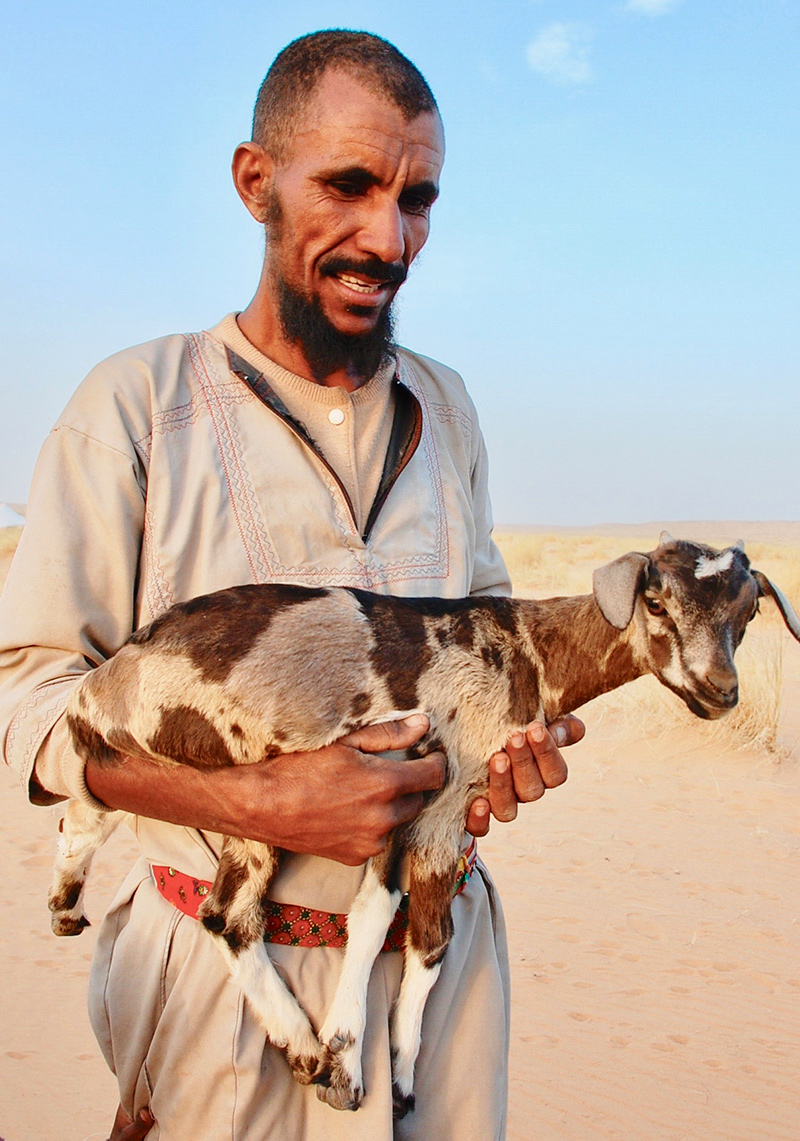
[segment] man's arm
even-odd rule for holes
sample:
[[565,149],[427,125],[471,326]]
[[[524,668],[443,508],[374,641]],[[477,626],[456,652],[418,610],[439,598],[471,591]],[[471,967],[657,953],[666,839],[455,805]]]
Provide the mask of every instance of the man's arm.
[[234,766],[208,771],[186,765],[166,766],[131,756],[117,766],[88,761],[85,775],[90,792],[107,806],[177,824],[264,842],[287,850],[317,855],[355,866],[380,852],[391,829],[414,818],[424,805],[423,793],[441,788],[445,777],[445,757],[439,752],[418,760],[398,761],[371,755],[388,750],[405,749],[416,743],[428,729],[428,718],[418,714],[404,720],[366,727],[325,748],[313,752],[285,754],[255,764]]

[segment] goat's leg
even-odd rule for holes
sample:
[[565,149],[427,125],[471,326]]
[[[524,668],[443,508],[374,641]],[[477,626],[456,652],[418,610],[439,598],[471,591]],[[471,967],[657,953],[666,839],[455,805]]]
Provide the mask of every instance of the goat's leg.
[[319,1035],[328,1052],[331,1078],[326,1086],[318,1086],[317,1096],[335,1109],[357,1109],[363,1096],[362,1049],[366,1023],[367,993],[372,966],[381,948],[401,897],[398,880],[398,856],[400,837],[398,828],[390,839],[385,850],[368,864],[363,881],[348,915],[348,942],[343,961],[342,970],[333,1001]]
[[302,1084],[323,1080],[327,1075],[325,1051],[318,1040],[308,1018],[270,960],[264,941],[265,917],[263,904],[279,865],[280,851],[255,841],[227,837],[224,842],[217,874],[211,891],[199,910],[198,917],[208,931],[216,937],[217,944],[227,963],[233,980],[240,988],[271,1043],[283,1051],[295,1079]]
[[415,850],[410,851],[409,922],[406,942],[404,970],[400,991],[392,1016],[391,1037],[393,1068],[393,1097],[395,1118],[401,1118],[414,1108],[414,1070],[420,1046],[423,1014],[428,996],[440,973],[442,960],[452,937],[453,925],[451,909],[459,856],[458,842],[453,840],[438,849],[432,857],[431,853]]
[[79,935],[90,923],[84,912],[84,899],[85,885],[94,855],[120,823],[124,814],[120,812],[99,810],[76,800],[70,800],[59,826],[59,835],[53,877],[48,897],[52,929],[57,936]]

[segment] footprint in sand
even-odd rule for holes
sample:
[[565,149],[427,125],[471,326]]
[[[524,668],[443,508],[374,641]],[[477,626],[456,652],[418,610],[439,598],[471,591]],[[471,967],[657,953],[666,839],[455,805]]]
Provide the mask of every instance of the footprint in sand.
[[15,1051],[6,1051],[4,1056],[17,1060],[25,1060],[35,1055],[32,1051]]
[[617,1036],[613,1036],[609,1039],[613,1045],[618,1048],[625,1048],[630,1044],[631,1038],[629,1037]]
[[559,1038],[551,1035],[542,1034],[540,1035],[530,1035],[521,1037],[521,1041],[526,1044],[534,1044],[539,1046],[554,1047],[558,1045],[560,1040]]
[[627,918],[627,926],[636,933],[652,940],[660,940],[664,934],[664,929],[653,921],[644,916],[633,914],[629,914]]

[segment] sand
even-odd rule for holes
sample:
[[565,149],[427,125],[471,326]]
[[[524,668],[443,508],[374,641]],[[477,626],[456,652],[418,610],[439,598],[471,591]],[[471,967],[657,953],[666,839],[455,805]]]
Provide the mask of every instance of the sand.
[[[510,930],[513,1004],[509,1141],[795,1141],[800,1135],[800,891],[800,648],[786,638],[779,754],[712,747],[684,724],[654,739],[608,712],[587,711],[588,739],[570,751],[571,779],[509,825],[496,825],[480,848],[499,885]],[[54,832],[53,812],[26,806],[8,771],[0,769],[0,857],[6,878],[0,948],[5,984],[0,1039],[0,1139],[11,1141],[99,1141],[107,1136],[116,1102],[114,1082],[98,1054],[84,1009],[92,933],[62,941],[51,935],[45,903]],[[101,853],[91,887],[88,912],[97,920],[135,854],[132,837],[122,830]]]

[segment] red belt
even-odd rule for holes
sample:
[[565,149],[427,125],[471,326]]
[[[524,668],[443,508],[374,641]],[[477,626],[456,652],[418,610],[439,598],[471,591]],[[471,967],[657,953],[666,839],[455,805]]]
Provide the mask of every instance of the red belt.
[[[324,946],[338,948],[345,947],[347,940],[347,914],[322,911],[302,906],[267,901],[265,907],[265,941],[284,945],[307,947]],[[165,899],[184,914],[197,920],[199,907],[212,888],[212,882],[198,879],[168,866],[151,865],[155,885]],[[408,895],[404,895],[388,930],[382,951],[400,951],[404,947],[407,924]],[[472,874],[477,856],[477,845],[474,837],[467,850],[461,855],[453,895],[460,894],[465,888]]]

